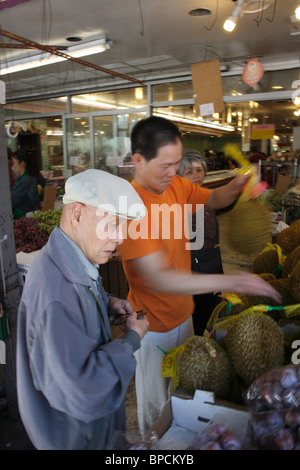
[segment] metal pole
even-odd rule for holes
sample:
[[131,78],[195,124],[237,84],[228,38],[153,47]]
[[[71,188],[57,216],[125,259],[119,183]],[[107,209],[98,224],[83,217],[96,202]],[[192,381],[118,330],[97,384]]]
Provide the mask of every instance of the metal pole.
[[20,298],[19,284],[18,279],[14,233],[11,203],[6,138],[4,111],[2,104],[0,104],[0,226],[1,252],[2,250],[1,262],[2,266],[0,272],[0,298],[4,303],[9,315],[9,322],[10,334],[9,338],[5,339],[6,351],[6,364],[0,366],[4,377],[6,397],[10,416],[14,417],[18,416],[17,394],[16,387],[16,340],[17,314]]

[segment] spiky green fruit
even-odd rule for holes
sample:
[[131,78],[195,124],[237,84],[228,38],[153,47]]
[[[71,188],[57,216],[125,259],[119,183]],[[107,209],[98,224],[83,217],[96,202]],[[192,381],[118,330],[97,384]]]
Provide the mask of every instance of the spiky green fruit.
[[282,331],[276,322],[268,315],[257,313],[246,312],[232,318],[232,322],[224,339],[224,345],[229,354],[236,372],[239,377],[244,381],[247,386],[251,384],[255,379],[270,369],[283,365],[284,355],[284,340]]
[[183,390],[192,393],[197,389],[215,392],[216,397],[225,398],[228,396],[230,385],[232,378],[232,368],[230,364],[230,360],[226,351],[213,339],[200,336],[192,336],[184,345],[184,351],[177,356],[178,387]]

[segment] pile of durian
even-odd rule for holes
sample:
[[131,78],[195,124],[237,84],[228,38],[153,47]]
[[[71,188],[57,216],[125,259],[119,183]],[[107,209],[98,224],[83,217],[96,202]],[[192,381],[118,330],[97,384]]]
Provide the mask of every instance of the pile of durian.
[[[185,345],[184,351],[177,355],[178,388],[191,393],[198,389],[214,392],[216,397],[232,400],[237,382],[239,390],[245,389],[256,379],[268,371],[291,363],[292,350],[290,345],[294,339],[300,339],[300,334],[286,343],[282,329],[282,321],[300,323],[300,220],[297,220],[284,230],[278,234],[274,244],[268,243],[255,257],[253,263],[253,270],[254,274],[261,276],[275,288],[283,296],[280,306],[272,299],[266,297],[229,294],[223,295],[224,299],[216,308],[208,325],[208,330],[213,329],[215,336],[207,337],[193,336]],[[218,331],[223,337],[216,341]]]
[[[275,288],[282,296],[282,306],[289,306],[300,302],[300,219],[293,221],[289,227],[280,232],[277,236],[274,244],[269,244],[260,252],[256,255],[253,261],[253,273],[261,276]],[[243,304],[247,307],[259,304],[266,304],[272,306],[276,305],[272,299],[255,296],[242,296],[241,299]]]

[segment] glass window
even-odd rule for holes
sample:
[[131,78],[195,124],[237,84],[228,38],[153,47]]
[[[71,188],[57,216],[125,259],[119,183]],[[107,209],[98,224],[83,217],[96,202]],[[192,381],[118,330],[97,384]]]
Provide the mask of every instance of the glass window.
[[[14,137],[7,137],[7,144],[14,152],[18,148],[30,148],[36,156],[39,168],[46,179],[56,178],[62,176],[64,167],[63,156],[63,139],[62,120],[61,116],[48,117],[48,118],[16,120],[13,121],[15,127],[18,131]],[[12,129],[9,126],[10,120],[6,125],[8,129]]]
[[73,118],[66,118],[66,124],[67,148],[67,169],[69,171],[66,175],[73,175],[83,171],[91,167],[90,140],[90,132],[89,117],[75,117]]
[[95,167],[101,169],[117,174],[116,175],[131,178],[133,173],[133,165],[131,159],[131,151],[130,136],[132,128],[138,120],[145,117],[145,113],[125,113],[112,116],[94,116],[94,140],[95,162]]
[[171,82],[153,86],[153,101],[155,102],[170,101],[186,99],[193,99],[193,92],[192,81],[184,81],[180,82]]
[[5,117],[6,120],[14,120],[20,118],[22,118],[27,115],[35,115],[55,113],[60,114],[66,112],[66,107],[67,97],[61,97],[59,98],[54,98],[42,100],[38,100],[32,101],[22,102],[4,105]]
[[135,88],[129,88],[104,92],[92,93],[77,95],[72,97],[72,113],[78,113],[94,112],[120,109],[136,108],[147,107],[147,93],[145,87],[137,87]]
[[289,69],[291,70],[271,71],[265,72],[262,78],[255,86],[251,87],[242,81],[242,75],[228,76],[223,76],[222,82],[223,84],[223,92],[224,96],[232,96],[243,95],[251,93],[279,92],[299,87],[299,83],[294,83],[300,79],[300,73],[299,69]]

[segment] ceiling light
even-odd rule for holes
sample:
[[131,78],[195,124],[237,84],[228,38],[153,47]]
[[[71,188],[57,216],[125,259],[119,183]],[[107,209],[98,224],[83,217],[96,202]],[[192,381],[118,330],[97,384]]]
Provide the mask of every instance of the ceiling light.
[[295,13],[296,19],[298,19],[299,21],[300,17],[300,6],[299,6],[295,9]]
[[231,32],[233,31],[236,25],[238,18],[241,16],[244,0],[238,0],[237,4],[233,11],[232,15],[227,18],[224,23],[223,27],[225,31]]
[[[6,66],[2,67],[1,66],[0,75],[4,75],[30,69],[48,65],[56,63],[67,60],[66,58],[46,53],[48,52],[42,52],[39,54],[33,55],[28,57],[19,59],[14,61],[8,62]],[[69,47],[66,53],[68,55],[75,58],[84,57],[94,54],[100,53],[110,49],[112,42],[106,38],[100,38],[100,39],[83,44],[78,44],[78,45]]]

